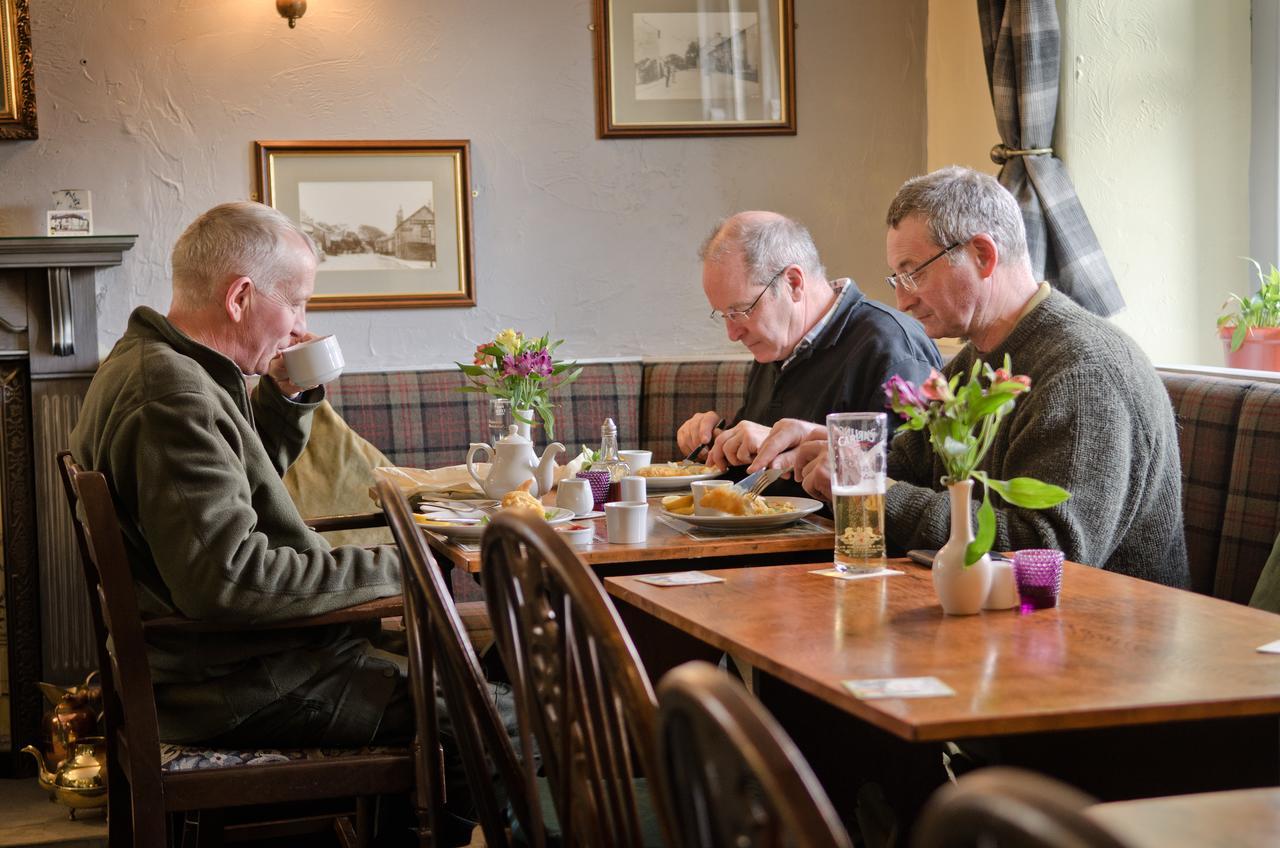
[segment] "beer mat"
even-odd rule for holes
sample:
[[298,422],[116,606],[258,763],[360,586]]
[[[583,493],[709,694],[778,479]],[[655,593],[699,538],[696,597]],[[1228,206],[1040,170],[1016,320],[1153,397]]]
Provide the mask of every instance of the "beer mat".
[[849,680],[841,682],[856,698],[867,700],[893,698],[921,698],[955,696],[955,691],[935,676],[911,677]]
[[1261,653],[1276,654],[1280,654],[1280,640],[1277,640],[1258,647],[1256,650]]
[[905,574],[902,571],[885,567],[863,572],[842,572],[833,567],[833,568],[815,570],[808,573],[844,580],[853,580],[876,577],[884,577]]
[[817,535],[831,535],[831,529],[813,522],[808,519],[799,519],[795,523],[778,528],[759,530],[738,530],[731,528],[720,529],[695,526],[659,512],[656,517],[660,521],[675,530],[694,540],[701,541],[721,540],[729,538],[742,539],[752,538],[763,539],[798,537]]
[[656,586],[668,587],[696,585],[725,582],[724,578],[710,575],[699,571],[690,571],[664,574],[645,575],[636,577],[636,581]]

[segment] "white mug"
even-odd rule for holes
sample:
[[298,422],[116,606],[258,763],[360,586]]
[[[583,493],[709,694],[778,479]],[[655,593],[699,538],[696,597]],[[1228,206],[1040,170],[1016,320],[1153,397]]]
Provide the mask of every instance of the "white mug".
[[647,536],[648,522],[647,512],[648,506],[647,502],[620,502],[605,503],[607,538],[610,543],[621,544],[635,544],[644,542]]
[[1020,602],[1011,562],[992,560],[991,565],[991,581],[982,609],[993,610],[1001,610],[1013,608]]
[[580,478],[567,478],[560,481],[558,485],[556,502],[558,507],[571,510],[578,516],[591,512],[594,502],[589,480]]
[[284,362],[291,382],[300,387],[308,388],[327,383],[337,378],[342,372],[345,365],[345,361],[336,337],[330,335],[293,345],[283,351]]
[[706,509],[701,506],[702,499],[707,490],[719,487],[732,485],[732,481],[722,480],[703,480],[690,483],[693,500],[695,515],[719,515],[721,511]]
[[[644,450],[620,450],[618,455],[629,467],[631,474],[635,474],[643,468],[651,464],[652,460],[652,451]],[[631,498],[624,497],[623,500],[631,500]]]
[[630,502],[646,501],[647,497],[647,487],[646,478],[634,476],[626,476],[620,482],[620,500]]

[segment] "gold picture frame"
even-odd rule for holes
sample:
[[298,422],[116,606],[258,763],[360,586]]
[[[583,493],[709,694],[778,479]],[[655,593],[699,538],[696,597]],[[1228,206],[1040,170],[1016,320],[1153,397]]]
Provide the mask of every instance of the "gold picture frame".
[[323,141],[270,141],[255,141],[256,186],[253,198],[281,211],[306,229],[322,252],[314,294],[308,306],[313,309],[348,309],[460,307],[476,305],[469,140]]
[[0,0],[0,139],[34,139],[38,137],[31,36],[27,0]]
[[794,0],[594,0],[595,74],[598,137],[605,138],[671,136],[792,135],[796,133]]

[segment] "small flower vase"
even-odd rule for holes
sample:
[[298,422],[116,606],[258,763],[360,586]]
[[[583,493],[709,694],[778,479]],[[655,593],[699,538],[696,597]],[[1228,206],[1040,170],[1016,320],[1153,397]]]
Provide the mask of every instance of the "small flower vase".
[[523,437],[532,441],[532,437],[531,433],[532,427],[532,423],[525,423],[534,421],[534,410],[530,409],[513,409],[513,421],[516,425],[518,434]]
[[985,554],[976,562],[968,567],[964,566],[966,548],[974,538],[971,525],[971,503],[973,480],[966,480],[949,485],[950,507],[950,537],[934,559],[932,573],[935,590],[944,612],[951,615],[971,615],[979,612],[988,594],[991,580],[991,565],[989,557]]

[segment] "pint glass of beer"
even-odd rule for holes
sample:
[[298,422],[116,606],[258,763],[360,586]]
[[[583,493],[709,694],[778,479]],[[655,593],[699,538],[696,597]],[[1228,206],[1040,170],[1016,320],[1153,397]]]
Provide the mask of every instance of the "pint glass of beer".
[[839,413],[827,416],[828,444],[835,523],[834,565],[839,571],[861,571],[882,568],[885,556],[884,527],[884,496],[886,488],[886,463],[890,429],[885,413]]

